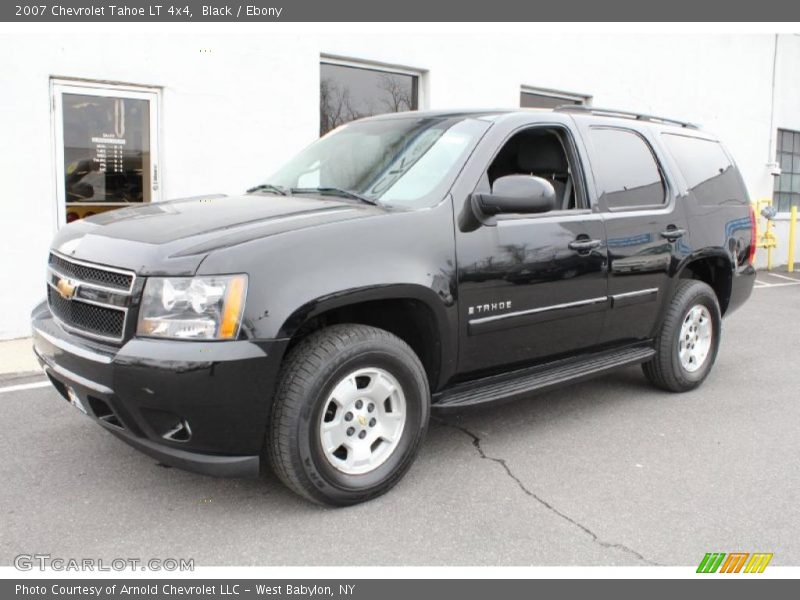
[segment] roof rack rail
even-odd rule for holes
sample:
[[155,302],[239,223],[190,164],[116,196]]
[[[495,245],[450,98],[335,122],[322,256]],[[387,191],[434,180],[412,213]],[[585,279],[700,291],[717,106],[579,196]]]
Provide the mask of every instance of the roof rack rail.
[[697,125],[690,122],[683,121],[646,114],[613,109],[596,108],[591,106],[573,105],[561,105],[552,109],[557,112],[574,112],[587,113],[600,116],[618,117],[651,122],[656,122],[677,125],[684,128],[699,129]]

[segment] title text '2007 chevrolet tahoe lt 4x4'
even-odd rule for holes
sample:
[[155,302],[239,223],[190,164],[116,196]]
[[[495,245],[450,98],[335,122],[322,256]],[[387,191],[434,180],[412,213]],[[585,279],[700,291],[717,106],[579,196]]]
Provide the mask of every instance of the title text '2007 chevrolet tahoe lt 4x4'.
[[321,504],[348,505],[369,499],[390,489],[410,467],[427,427],[429,413],[511,399],[639,362],[652,384],[675,393],[698,387],[712,368],[720,341],[721,317],[744,304],[753,287],[754,216],[738,169],[719,141],[689,124],[642,115],[571,107],[547,111],[479,111],[400,113],[351,122],[309,146],[266,182],[242,196],[183,199],[105,213],[61,228],[53,242],[48,262],[47,299],[32,311],[35,352],[56,389],[108,430],[163,463],[213,475],[256,476],[266,461],[292,490]]

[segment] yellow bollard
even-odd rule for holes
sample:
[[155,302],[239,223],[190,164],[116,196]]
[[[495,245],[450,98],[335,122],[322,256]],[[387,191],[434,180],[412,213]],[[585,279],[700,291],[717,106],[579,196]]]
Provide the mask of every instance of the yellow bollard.
[[790,273],[794,271],[794,262],[796,239],[796,232],[798,212],[797,206],[792,206],[790,211],[789,232],[789,252],[787,265],[787,269]]
[[758,220],[761,215],[760,213],[762,206],[769,206],[773,203],[771,199],[762,199],[756,201],[755,205],[756,213],[756,239],[759,240],[756,246],[767,250],[767,269],[769,272],[772,268],[772,260],[773,250],[777,245],[777,239],[773,231],[774,225],[772,220],[766,218],[766,224],[763,231],[758,227]]
[[[767,251],[767,271],[772,271],[772,246],[770,243],[772,221],[769,219],[765,219],[764,240],[764,246]],[[769,206],[772,204],[770,200],[765,200],[767,201],[762,201],[765,206]]]

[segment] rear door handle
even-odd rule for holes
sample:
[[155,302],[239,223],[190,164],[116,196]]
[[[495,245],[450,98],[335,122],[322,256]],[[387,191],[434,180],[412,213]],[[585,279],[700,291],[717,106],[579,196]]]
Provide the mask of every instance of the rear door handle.
[[575,250],[579,252],[583,252],[591,250],[600,246],[602,242],[601,240],[593,239],[589,239],[579,238],[569,243],[568,246],[570,249]]
[[669,241],[674,241],[682,237],[685,233],[684,229],[673,228],[669,228],[659,234]]

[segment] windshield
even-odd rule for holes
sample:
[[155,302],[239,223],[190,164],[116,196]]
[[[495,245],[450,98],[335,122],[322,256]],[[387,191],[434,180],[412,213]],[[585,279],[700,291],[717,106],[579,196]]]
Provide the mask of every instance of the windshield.
[[267,180],[262,189],[275,188],[295,193],[302,193],[323,189],[326,193],[349,194],[375,202],[412,206],[422,206],[436,204],[444,197],[464,162],[490,124],[473,119],[455,118],[429,118],[409,117],[349,123],[335,130],[309,146]]

